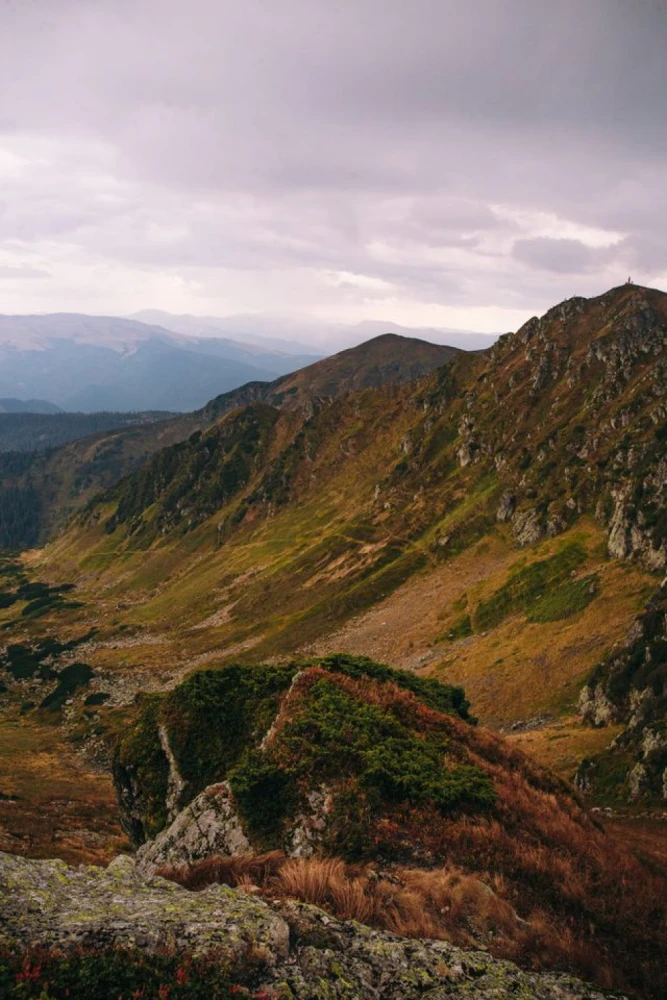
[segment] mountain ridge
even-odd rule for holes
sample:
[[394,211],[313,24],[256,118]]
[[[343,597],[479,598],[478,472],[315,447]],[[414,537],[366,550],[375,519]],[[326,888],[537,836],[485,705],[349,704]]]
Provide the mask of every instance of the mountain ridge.
[[[296,373],[282,376],[270,381],[254,381],[216,397],[198,410],[161,422],[139,424],[132,418],[133,427],[72,442],[61,449],[28,458],[0,454],[0,472],[5,486],[0,491],[0,547],[24,547],[43,541],[96,492],[110,486],[123,476],[140,467],[152,453],[202,430],[228,412],[251,402],[269,401],[278,408],[311,408],[316,398],[349,391],[359,378],[378,384],[384,381],[391,383],[420,376],[453,356],[452,349],[398,337],[392,340],[393,352],[390,366],[383,365],[383,341],[377,340],[316,363]],[[12,512],[21,501],[22,489],[31,514],[29,522],[18,531]]]
[[[45,569],[76,577],[85,569],[88,588],[130,602],[133,625],[167,636],[180,672],[205,663],[310,650],[333,653],[332,642],[351,642],[356,654],[377,655],[466,684],[488,714],[502,682],[507,693],[491,721],[508,725],[533,713],[575,711],[579,690],[610,641],[618,641],[653,589],[667,555],[667,541],[660,516],[665,488],[662,425],[667,295],[623,287],[593,300],[568,300],[482,354],[461,353],[421,382],[364,389],[333,399],[317,396],[305,405],[276,407],[254,395],[194,438],[158,455],[91,507],[43,555]],[[378,624],[394,596],[421,625],[413,629],[408,617],[388,648],[378,641]],[[444,602],[420,614],[419,600]],[[553,680],[546,686],[538,679],[546,668]],[[631,564],[625,572],[616,569],[618,558]]]
[[0,398],[0,413],[28,413],[51,414],[63,412],[59,407],[47,400],[35,399],[24,400],[16,398]]

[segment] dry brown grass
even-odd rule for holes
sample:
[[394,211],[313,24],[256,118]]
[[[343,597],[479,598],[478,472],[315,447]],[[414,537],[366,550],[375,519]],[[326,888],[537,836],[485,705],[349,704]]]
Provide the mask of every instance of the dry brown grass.
[[354,920],[404,936],[447,939],[468,946],[499,936],[512,940],[525,925],[512,908],[491,886],[457,869],[424,870],[404,868],[381,871],[372,866],[352,865],[336,858],[308,858],[290,859],[280,852],[231,858],[212,857],[191,865],[161,868],[158,874],[195,891],[215,882],[277,898],[292,898],[324,908],[342,920]]
[[456,868],[425,870],[397,867],[385,872],[371,866],[350,865],[337,858],[288,859],[279,852],[235,858],[210,858],[193,865],[162,868],[158,874],[195,891],[213,883],[221,883],[272,899],[289,897],[321,907],[339,919],[356,921],[406,937],[447,940],[461,947],[488,947],[494,956],[511,959],[534,968],[572,968],[608,987],[615,984],[614,976],[592,944],[579,941],[572,928],[539,910],[523,920],[505,897],[509,887],[500,874],[485,882]]
[[[492,776],[498,799],[489,812],[446,815],[428,806],[397,806],[374,818],[372,834],[380,856],[394,858],[392,866],[380,871],[376,862],[348,864],[338,858],[288,859],[277,853],[250,858],[210,859],[192,867],[162,872],[192,889],[216,880],[274,897],[292,897],[323,907],[341,919],[355,919],[405,936],[443,938],[462,946],[486,945],[495,956],[510,958],[528,967],[570,970],[601,985],[657,998],[667,995],[664,956],[667,952],[667,881],[655,864],[648,865],[591,819],[567,785],[498,736],[427,708],[402,689],[372,681],[341,678],[338,683],[368,701],[388,705],[423,731],[433,725],[444,731],[457,760],[478,766]],[[299,679],[298,686],[310,684],[318,673],[315,669]]]
[[110,775],[97,772],[86,765],[68,742],[64,730],[58,727],[42,726],[29,720],[1,719],[0,724],[0,792],[9,798],[0,801],[0,850],[35,858],[59,857],[71,864],[104,864],[129,847],[118,820],[115,796]]

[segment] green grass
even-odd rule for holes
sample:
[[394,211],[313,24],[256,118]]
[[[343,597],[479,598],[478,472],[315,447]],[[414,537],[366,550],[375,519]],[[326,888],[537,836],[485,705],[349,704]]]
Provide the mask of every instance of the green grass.
[[445,637],[448,641],[453,641],[470,636],[473,632],[471,619],[470,615],[466,614],[456,621],[448,631]]
[[567,618],[585,609],[599,594],[599,574],[591,574],[579,579],[565,582],[552,591],[539,598],[529,610],[527,616],[528,621],[538,623],[547,623]]
[[[519,612],[530,612],[542,598],[552,595],[551,612],[559,606],[565,607],[568,600],[573,603],[575,597],[564,595],[556,599],[555,594],[565,583],[568,577],[586,561],[587,555],[582,545],[576,542],[570,542],[559,551],[546,559],[536,561],[514,571],[505,584],[487,599],[479,603],[473,613],[472,621],[475,632],[483,632],[495,627],[508,617]],[[582,596],[576,591],[579,601]],[[554,619],[544,618],[545,622]]]

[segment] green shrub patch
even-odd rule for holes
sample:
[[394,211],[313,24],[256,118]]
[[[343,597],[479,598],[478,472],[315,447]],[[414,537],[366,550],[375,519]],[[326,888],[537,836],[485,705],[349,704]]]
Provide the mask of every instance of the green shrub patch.
[[86,686],[94,675],[94,671],[88,664],[81,662],[75,662],[65,667],[58,675],[58,683],[55,689],[41,701],[40,708],[60,709],[79,687]]

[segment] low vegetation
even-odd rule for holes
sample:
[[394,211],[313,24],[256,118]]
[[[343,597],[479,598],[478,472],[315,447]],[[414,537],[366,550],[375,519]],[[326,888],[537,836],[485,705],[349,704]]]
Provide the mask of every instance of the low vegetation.
[[245,997],[249,1000],[272,1000],[264,991],[256,992],[239,984],[237,975],[213,955],[202,957],[166,951],[153,953],[137,948],[80,949],[66,955],[57,951],[33,950],[17,953],[0,947],[0,995],[5,1000],[127,1000],[143,998],[147,1000],[228,1000]]
[[[658,950],[666,929],[650,926],[655,913],[649,903],[642,915],[644,932],[655,938],[650,948],[651,957],[643,969],[625,947],[622,956],[627,969],[619,973],[617,958],[591,930],[581,936],[577,929],[580,919],[555,916],[550,908],[531,910],[513,896],[511,883],[502,872],[473,874],[451,864],[444,868],[379,867],[371,864],[351,864],[334,857],[292,859],[277,851],[231,858],[214,857],[189,865],[164,868],[158,874],[196,892],[211,884],[223,884],[251,893],[259,892],[268,899],[295,899],[321,907],[339,919],[353,920],[406,937],[447,940],[463,948],[486,947],[494,957],[506,958],[533,969],[571,970],[606,987],[637,988],[637,975],[648,995],[660,996],[662,980]],[[649,879],[652,891],[661,892],[666,884],[655,877]],[[623,858],[626,867],[630,856],[616,851],[615,859]],[[622,895],[621,905],[628,905],[628,885]],[[585,903],[594,910],[596,903],[588,898]],[[636,876],[640,867],[630,858]],[[621,934],[621,919],[614,932]]]
[[[586,551],[574,541],[549,558],[532,562],[525,567],[516,569],[505,584],[490,597],[477,605],[472,618],[475,631],[481,632],[497,626],[506,618],[519,612],[529,612],[534,620],[554,620],[548,616],[559,607],[565,607],[564,592],[568,579],[586,560]],[[540,606],[547,612],[540,617]]]
[[[294,662],[283,665],[229,666],[221,670],[199,671],[166,695],[144,698],[134,725],[123,736],[116,749],[113,768],[117,785],[132,797],[126,815],[128,830],[139,842],[156,834],[165,824],[169,767],[159,736],[159,725],[164,725],[183,784],[179,805],[183,806],[208,785],[234,773],[238,791],[246,799],[251,815],[255,801],[262,809],[267,783],[276,782],[282,786],[283,797],[271,796],[271,809],[287,808],[286,801],[296,781],[296,773],[280,778],[269,758],[256,759],[254,750],[276,717],[281,699],[308,662]],[[461,689],[394,670],[364,658],[337,656],[322,659],[320,669],[332,677],[388,683],[416,695],[433,709],[469,718],[467,703]],[[373,745],[371,732],[361,733],[362,724],[357,733],[370,751]],[[339,733],[331,735],[340,752],[344,752]],[[334,719],[342,706],[336,704],[329,709]],[[378,719],[366,720],[369,728]]]
[[[123,808],[156,821],[159,806],[164,823],[169,768],[155,730],[161,721],[186,785],[181,804],[188,802],[203,784],[228,779],[240,819],[257,857],[204,862],[192,869],[177,868],[165,874],[193,887],[219,879],[258,884],[267,895],[292,895],[329,907],[337,916],[352,916],[404,934],[478,938],[494,952],[540,968],[570,968],[603,984],[655,994],[667,937],[664,882],[594,825],[568,786],[497,736],[473,724],[452,706],[463,697],[442,685],[347,656],[327,661],[281,666],[235,668],[193,676],[162,701],[154,697],[120,744],[116,773]],[[303,822],[313,859],[289,858]],[[242,695],[234,702],[237,676]]]

